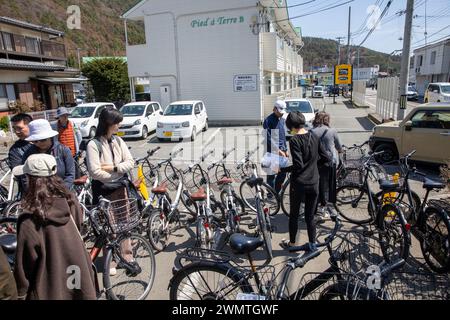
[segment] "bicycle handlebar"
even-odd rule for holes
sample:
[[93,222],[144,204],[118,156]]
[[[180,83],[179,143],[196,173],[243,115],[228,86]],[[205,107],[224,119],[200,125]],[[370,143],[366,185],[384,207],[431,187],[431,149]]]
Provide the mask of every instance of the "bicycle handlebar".
[[199,165],[201,163],[205,161],[207,157],[214,153],[214,150],[210,150],[210,151],[203,155],[202,156],[198,161],[190,165],[189,166],[188,168],[183,171],[182,172],[183,176],[184,175],[188,173],[191,172],[194,167]]
[[223,152],[223,159],[226,159],[230,154],[236,150],[236,149],[234,146],[232,149],[227,152]]
[[385,276],[390,273],[394,270],[402,266],[407,262],[403,259],[400,259],[387,266],[382,268],[381,272],[381,276]]
[[152,156],[158,151],[162,148],[160,147],[156,147],[155,149],[147,151],[148,156]]
[[185,149],[181,148],[180,149],[172,153],[170,153],[170,158],[174,158],[175,157]]

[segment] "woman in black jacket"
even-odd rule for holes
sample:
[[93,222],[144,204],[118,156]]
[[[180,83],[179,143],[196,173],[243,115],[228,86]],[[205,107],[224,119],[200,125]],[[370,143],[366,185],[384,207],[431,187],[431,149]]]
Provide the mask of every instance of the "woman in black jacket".
[[290,206],[289,227],[290,243],[286,241],[282,242],[282,247],[295,246],[298,227],[298,220],[301,203],[305,203],[305,217],[307,228],[309,241],[313,247],[316,241],[316,228],[314,219],[314,215],[317,208],[317,203],[319,191],[319,177],[318,164],[324,164],[330,162],[331,160],[317,137],[305,129],[305,118],[303,114],[297,111],[290,113],[286,121],[286,127],[295,134],[290,141],[290,153],[292,157],[292,165],[285,168],[281,168],[281,172],[291,172],[290,195]]

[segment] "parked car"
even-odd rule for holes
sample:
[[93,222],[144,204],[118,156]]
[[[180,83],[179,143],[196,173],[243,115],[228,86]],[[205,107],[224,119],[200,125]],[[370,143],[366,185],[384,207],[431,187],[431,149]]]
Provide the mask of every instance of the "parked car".
[[374,128],[373,134],[370,139],[370,147],[374,152],[385,151],[377,160],[384,163],[393,161],[409,153],[415,149],[416,151],[412,158],[414,160],[442,164],[448,163],[450,156],[450,105],[442,103],[435,103],[423,105],[414,109],[407,115],[403,121],[396,121],[379,125]]
[[450,102],[450,83],[430,83],[427,88],[425,92],[424,101],[425,103],[432,102]]
[[100,114],[106,106],[111,106],[116,108],[113,103],[97,102],[99,103],[92,103],[82,104],[75,107],[72,111],[69,119],[79,127],[81,131],[83,138],[94,138],[96,130],[98,126],[98,119]]
[[161,141],[167,139],[179,139],[190,138],[193,142],[200,131],[206,131],[208,128],[208,118],[206,108],[202,101],[179,101],[171,103],[165,110],[164,114],[158,122],[156,132],[157,138]]
[[[307,128],[312,128],[312,121],[313,121],[315,117],[315,113],[319,112],[318,111],[317,109],[314,109],[312,104],[309,100],[305,99],[287,99],[285,101],[287,108],[287,113],[282,116],[286,120],[290,112],[297,111],[301,112],[305,117],[306,123]],[[286,137],[289,138],[292,136],[286,128]]]
[[146,101],[148,102],[135,102],[124,105],[120,110],[124,117],[124,119],[117,134],[117,136],[135,138],[140,137],[145,140],[148,136],[149,132],[155,131],[157,127],[157,123],[162,116],[163,112],[159,102]]
[[314,86],[312,90],[312,96],[313,98],[318,97],[324,97],[324,90],[323,86]]
[[417,101],[418,99],[418,93],[416,89],[412,86],[408,86],[407,93],[407,98],[408,100],[412,100]]

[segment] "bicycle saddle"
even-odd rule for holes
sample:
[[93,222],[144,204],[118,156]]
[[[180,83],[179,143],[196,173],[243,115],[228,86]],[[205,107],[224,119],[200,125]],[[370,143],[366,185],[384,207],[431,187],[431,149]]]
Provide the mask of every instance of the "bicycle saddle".
[[195,201],[203,201],[207,199],[207,196],[205,192],[204,188],[200,188],[197,192],[192,194],[191,197],[192,200]]
[[235,233],[230,238],[229,243],[232,250],[237,254],[246,254],[255,251],[258,247],[262,246],[264,242],[261,239],[253,237],[249,237],[241,234]]
[[261,186],[263,183],[263,178],[260,178],[252,177],[248,179],[247,182],[248,185],[253,188],[254,187],[257,185]]
[[86,184],[87,180],[88,180],[88,176],[83,176],[79,178],[75,180],[74,180],[73,184],[76,185],[82,185]]
[[223,185],[232,183],[234,181],[230,178],[225,177],[223,178],[218,181],[218,185]]
[[428,190],[437,189],[443,189],[447,186],[441,182],[438,182],[427,178],[426,177],[423,186],[423,188]]
[[6,234],[1,236],[0,237],[0,246],[6,254],[14,254],[16,250],[17,244],[17,239],[15,234]]
[[379,183],[380,187],[382,191],[395,191],[399,189],[400,185],[397,183],[392,181],[386,180],[380,180]]
[[167,193],[168,190],[166,184],[163,184],[157,187],[152,189],[152,193],[157,194],[163,194]]

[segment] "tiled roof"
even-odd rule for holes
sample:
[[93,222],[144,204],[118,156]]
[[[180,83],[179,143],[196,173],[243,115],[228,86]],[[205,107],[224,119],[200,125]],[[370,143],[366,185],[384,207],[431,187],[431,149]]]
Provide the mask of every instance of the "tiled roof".
[[37,62],[25,61],[9,59],[0,59],[0,69],[28,70],[51,71],[63,71],[65,70],[65,66]]
[[51,34],[59,36],[64,36],[64,32],[53,29],[48,27],[36,25],[31,23],[26,22],[11,18],[2,16],[0,16],[0,22],[17,26],[34,30],[41,31]]

